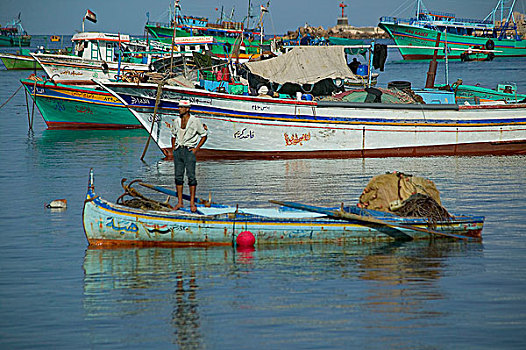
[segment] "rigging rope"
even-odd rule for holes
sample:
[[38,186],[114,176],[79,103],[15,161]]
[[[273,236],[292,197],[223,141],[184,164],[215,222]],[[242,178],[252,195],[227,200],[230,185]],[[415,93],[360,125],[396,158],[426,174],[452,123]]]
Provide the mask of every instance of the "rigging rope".
[[18,89],[14,92],[12,96],[7,99],[6,102],[3,103],[0,107],[0,109],[4,107],[20,90],[22,87],[22,85],[20,85]]

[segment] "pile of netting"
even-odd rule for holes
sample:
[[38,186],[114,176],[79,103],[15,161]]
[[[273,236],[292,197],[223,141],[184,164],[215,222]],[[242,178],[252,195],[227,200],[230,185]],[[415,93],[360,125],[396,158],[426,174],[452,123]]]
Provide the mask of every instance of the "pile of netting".
[[131,186],[136,183],[141,183],[141,180],[133,180],[127,185],[124,183],[128,180],[124,177],[121,181],[121,185],[124,189],[124,193],[116,199],[116,203],[119,204],[134,208],[145,210],[168,211],[172,210],[172,206],[168,203],[168,199],[166,202],[161,202],[147,197],[142,194],[136,189]]
[[446,209],[441,205],[440,194],[434,183],[430,180],[398,172],[393,172],[373,177],[365,188],[360,197],[358,205],[361,208],[388,212],[405,217],[413,217],[426,218],[430,226],[435,227],[437,222],[450,220],[452,217]]

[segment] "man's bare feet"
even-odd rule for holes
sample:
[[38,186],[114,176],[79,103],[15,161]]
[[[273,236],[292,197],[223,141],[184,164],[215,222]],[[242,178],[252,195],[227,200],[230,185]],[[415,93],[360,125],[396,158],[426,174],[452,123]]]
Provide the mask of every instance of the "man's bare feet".
[[197,207],[195,205],[191,205],[191,212],[196,212],[197,211]]
[[183,207],[183,204],[182,203],[178,203],[174,208],[173,206],[173,210],[178,210]]

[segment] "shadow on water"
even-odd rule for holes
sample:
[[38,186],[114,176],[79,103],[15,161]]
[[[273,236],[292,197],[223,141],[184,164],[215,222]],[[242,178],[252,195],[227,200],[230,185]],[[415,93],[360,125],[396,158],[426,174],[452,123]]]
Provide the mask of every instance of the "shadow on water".
[[[147,332],[147,326],[136,325],[138,319],[160,316],[151,311],[171,305],[170,318],[149,322],[172,330],[173,338],[165,340],[177,344],[182,348],[199,348],[208,341],[201,324],[209,312],[224,312],[227,319],[229,312],[235,313],[250,309],[252,326],[264,325],[266,312],[279,313],[283,305],[274,305],[276,297],[283,304],[294,303],[293,294],[282,294],[274,288],[286,288],[289,279],[301,285],[308,279],[309,294],[325,294],[330,287],[325,281],[335,278],[339,285],[367,285],[355,302],[367,312],[376,313],[376,327],[392,324],[393,318],[404,319],[409,314],[419,313],[426,309],[426,302],[445,298],[439,282],[445,272],[448,258],[482,254],[482,244],[445,241],[422,241],[356,245],[278,245],[236,250],[230,247],[173,249],[160,248],[132,249],[87,249],[84,258],[84,289],[83,304],[86,318],[96,323],[110,319],[133,317],[137,332]],[[341,308],[341,300],[323,306],[330,308]],[[260,278],[271,279],[273,285],[266,285]],[[266,298],[271,298],[270,302],[258,303]],[[413,325],[400,325],[409,328]]]

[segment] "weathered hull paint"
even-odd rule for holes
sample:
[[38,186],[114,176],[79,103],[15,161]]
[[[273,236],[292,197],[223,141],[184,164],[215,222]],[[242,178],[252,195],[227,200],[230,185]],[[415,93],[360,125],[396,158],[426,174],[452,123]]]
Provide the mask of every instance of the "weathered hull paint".
[[[192,246],[212,246],[233,245],[237,236],[244,231],[249,231],[256,237],[256,244],[305,243],[360,243],[393,241],[393,231],[405,233],[415,240],[440,238],[423,232],[402,228],[395,228],[355,221],[336,220],[315,213],[286,209],[247,209],[223,206],[207,210],[217,210],[217,214],[209,213],[205,215],[181,211],[164,212],[135,209],[108,202],[95,193],[92,172],[91,173],[83,213],[83,223],[85,234],[90,246],[104,247],[153,246],[175,247]],[[480,238],[483,226],[484,218],[471,216],[457,216],[452,221],[439,222],[434,230],[439,231]],[[427,227],[425,219],[392,217],[377,217],[393,223],[422,227]],[[198,205],[198,210],[206,212],[207,208]],[[275,213],[268,217],[267,213]]]

